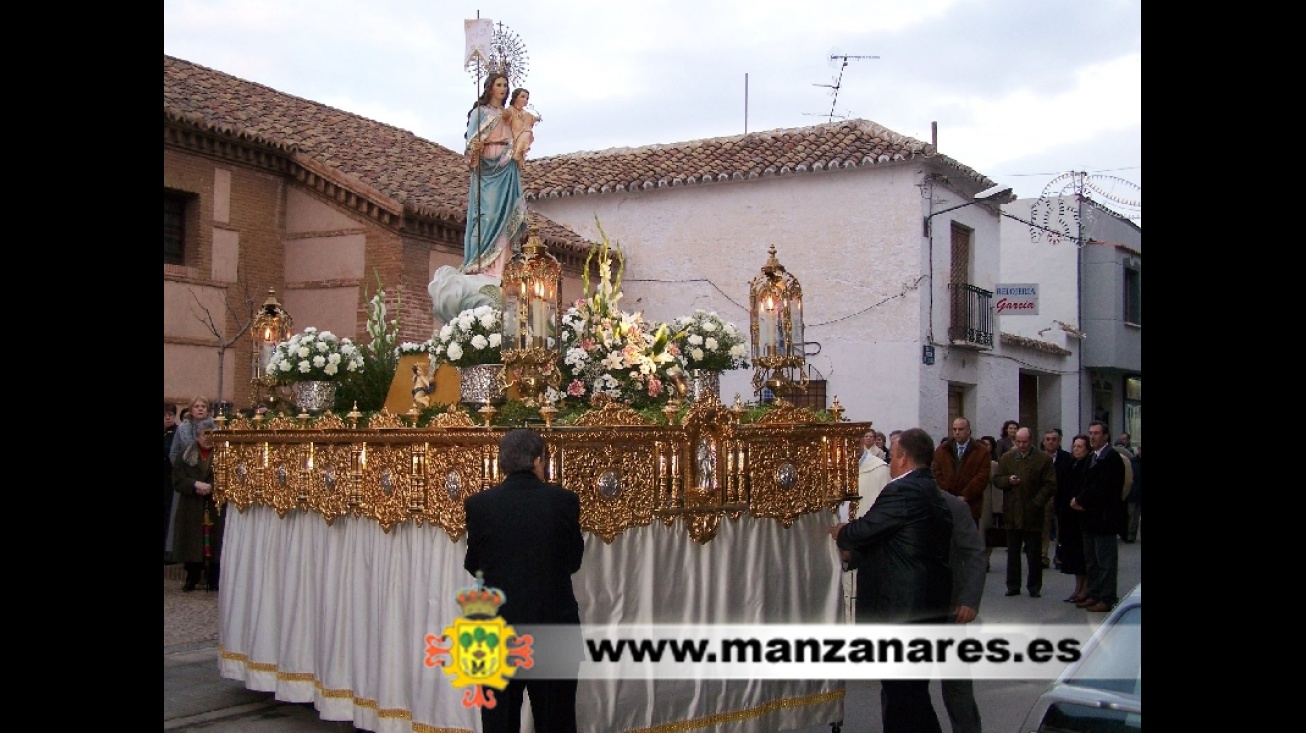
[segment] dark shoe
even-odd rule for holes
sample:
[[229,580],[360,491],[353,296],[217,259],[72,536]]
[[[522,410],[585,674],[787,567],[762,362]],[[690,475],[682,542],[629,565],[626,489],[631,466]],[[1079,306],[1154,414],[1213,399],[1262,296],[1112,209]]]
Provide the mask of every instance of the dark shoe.
[[1095,605],[1100,602],[1095,599],[1091,598],[1086,598],[1076,603],[1076,607],[1085,608],[1089,606]]
[[1102,602],[1098,602],[1093,605],[1084,607],[1084,610],[1091,612],[1106,612],[1111,610],[1112,606]]
[[192,592],[196,589],[196,583],[187,583],[182,587],[182,591],[187,593]]
[[1062,600],[1065,602],[1077,603],[1085,599],[1085,598],[1076,594],[1073,594]]
[[217,584],[213,584],[208,587],[208,591],[214,592],[218,592],[219,588]]
[[1050,567],[1050,560],[1044,556],[1041,560],[1042,567],[1046,569]]
[[1034,598],[1038,598],[1041,597],[1041,591],[1037,590],[1030,590],[1029,595]]
[[1020,591],[1018,590],[1009,590],[1004,594],[1009,597],[1012,596],[1016,596],[1020,595]]

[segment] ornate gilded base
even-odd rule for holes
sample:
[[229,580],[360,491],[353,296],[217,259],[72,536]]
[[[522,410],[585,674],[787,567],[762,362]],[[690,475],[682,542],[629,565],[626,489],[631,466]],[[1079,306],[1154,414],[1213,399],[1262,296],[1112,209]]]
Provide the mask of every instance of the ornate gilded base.
[[[694,405],[678,425],[657,425],[632,410],[615,404],[586,414],[571,425],[542,429],[549,446],[547,476],[580,496],[582,527],[610,542],[627,529],[660,520],[667,528],[680,522],[692,539],[703,544],[715,537],[722,518],[736,520],[745,512],[789,527],[803,514],[836,510],[840,502],[857,499],[856,443],[870,424],[820,421],[808,410],[791,406],[773,410],[756,423],[740,424],[740,414],[712,399]],[[219,432],[215,459],[216,497],[242,510],[252,504],[270,505],[282,514],[295,509],[319,512],[328,523],[345,514],[372,517],[386,530],[408,520],[439,525],[455,540],[465,533],[464,498],[500,482],[496,447],[506,428],[482,427],[474,417],[459,410],[421,430],[395,419],[372,422],[369,430],[348,430],[340,420],[318,420],[310,429],[293,420],[276,419],[261,427],[242,419]]]

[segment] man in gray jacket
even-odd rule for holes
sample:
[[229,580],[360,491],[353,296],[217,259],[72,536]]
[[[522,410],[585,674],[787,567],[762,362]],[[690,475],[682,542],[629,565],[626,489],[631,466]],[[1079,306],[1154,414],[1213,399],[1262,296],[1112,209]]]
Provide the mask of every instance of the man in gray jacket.
[[[949,559],[952,575],[951,607],[953,622],[961,624],[969,623],[976,618],[985,584],[986,562],[985,544],[973,522],[964,521],[970,517],[970,508],[964,500],[941,490],[953,513],[953,527]],[[973,682],[970,678],[941,679],[942,697],[949,717],[953,733],[980,733],[981,729],[979,710],[973,692]]]

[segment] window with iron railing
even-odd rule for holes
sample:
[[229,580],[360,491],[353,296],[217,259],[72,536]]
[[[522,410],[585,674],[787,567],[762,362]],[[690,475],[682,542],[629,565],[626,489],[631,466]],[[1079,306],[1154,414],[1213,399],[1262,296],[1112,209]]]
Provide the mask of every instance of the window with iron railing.
[[949,338],[951,342],[969,344],[982,347],[992,347],[994,342],[995,318],[992,305],[992,292],[967,283],[954,283],[949,285],[950,295],[950,311]]

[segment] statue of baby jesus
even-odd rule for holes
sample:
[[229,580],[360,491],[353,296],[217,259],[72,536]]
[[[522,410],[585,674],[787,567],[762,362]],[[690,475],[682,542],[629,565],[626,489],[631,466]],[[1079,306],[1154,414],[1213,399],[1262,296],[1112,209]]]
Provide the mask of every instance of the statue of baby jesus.
[[504,108],[502,115],[511,128],[512,140],[512,157],[520,163],[524,160],[534,139],[533,128],[536,123],[542,120],[542,116],[528,112],[524,109],[529,104],[530,92],[524,88],[518,88],[512,92],[510,104]]

